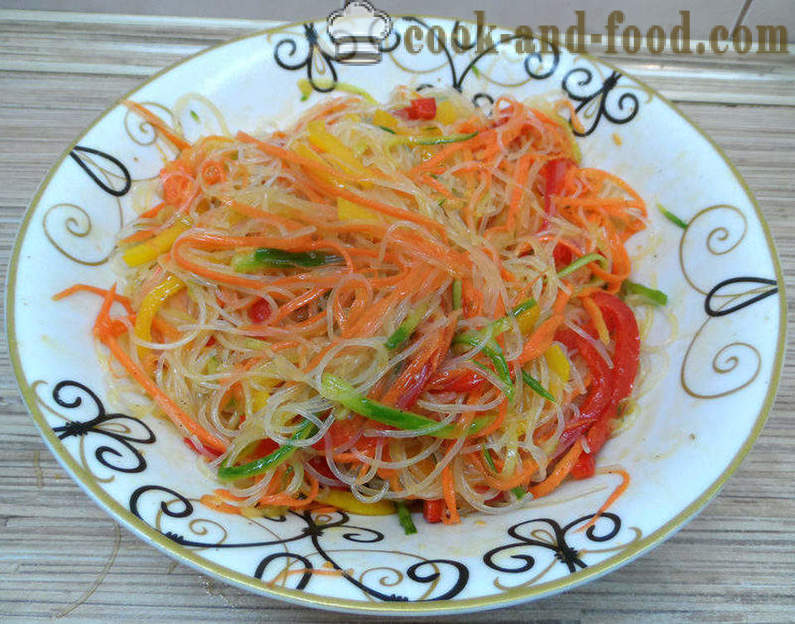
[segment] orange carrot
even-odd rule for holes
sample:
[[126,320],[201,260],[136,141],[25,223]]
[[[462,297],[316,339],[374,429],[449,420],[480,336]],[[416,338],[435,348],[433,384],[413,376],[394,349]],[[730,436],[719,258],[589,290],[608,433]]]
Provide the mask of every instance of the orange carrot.
[[191,147],[190,143],[176,134],[176,132],[172,129],[159,117],[140,104],[127,100],[123,100],[122,103],[147,121],[154,127],[180,151],[182,151]]
[[581,440],[577,440],[574,444],[557,463],[552,473],[543,481],[529,488],[530,493],[536,498],[540,498],[549,494],[557,488],[569,474],[583,450]]
[[94,325],[94,335],[109,348],[111,352],[119,362],[129,373],[147,392],[172,421],[176,425],[198,438],[206,448],[221,453],[226,450],[226,443],[222,440],[209,432],[191,418],[169,397],[165,394],[153,380],[148,377],[140,366],[136,364],[118,342],[110,330],[111,320],[109,316],[109,311],[115,297],[115,285],[108,291]]

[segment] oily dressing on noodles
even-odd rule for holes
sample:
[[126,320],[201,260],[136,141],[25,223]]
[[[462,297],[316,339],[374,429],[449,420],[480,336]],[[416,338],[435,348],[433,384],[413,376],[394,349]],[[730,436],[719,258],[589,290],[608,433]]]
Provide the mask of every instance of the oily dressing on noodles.
[[154,127],[177,154],[161,170],[157,203],[138,207],[141,215],[121,233],[116,260],[120,281],[109,290],[78,284],[57,297],[88,289],[104,298],[93,332],[133,382],[150,397],[157,412],[170,419],[220,483],[202,502],[224,512],[257,515],[280,509],[340,508],[354,513],[383,513],[421,507],[428,522],[458,522],[461,511],[501,512],[550,493],[567,479],[594,475],[594,458],[619,422],[637,375],[640,345],[637,321],[622,297],[631,266],[624,242],[646,225],[645,202],[617,176],[582,163],[561,102],[527,104],[502,96],[487,113],[453,90],[395,91],[390,102],[379,103],[357,89],[341,85],[355,93],[325,98],[288,127],[266,135],[207,136],[191,144],[140,104],[125,103]]

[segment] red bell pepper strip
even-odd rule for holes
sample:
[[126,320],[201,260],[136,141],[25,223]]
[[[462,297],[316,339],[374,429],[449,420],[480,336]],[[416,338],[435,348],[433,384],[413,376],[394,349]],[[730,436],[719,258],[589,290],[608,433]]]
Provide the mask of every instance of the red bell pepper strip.
[[478,372],[467,369],[455,369],[445,371],[437,374],[431,378],[428,388],[433,391],[446,392],[469,392],[483,385],[487,380]]
[[589,453],[582,453],[573,467],[571,474],[573,478],[578,480],[588,478],[594,475],[595,471],[595,463],[594,456]]
[[270,304],[265,299],[259,298],[248,308],[248,316],[253,323],[262,323],[270,317],[271,313]]
[[436,102],[434,98],[417,98],[412,100],[410,106],[394,111],[399,116],[411,120],[434,120],[436,113]]
[[445,506],[443,499],[436,499],[432,500],[423,500],[423,515],[427,523],[437,523],[442,521],[442,516]]
[[589,451],[581,455],[572,471],[582,478],[592,475],[594,470],[593,459],[609,437],[611,430],[611,420],[615,417],[618,404],[630,394],[638,370],[640,341],[637,323],[633,311],[622,301],[609,293],[599,292],[593,295],[594,302],[599,306],[615,344],[612,369],[608,368],[607,364],[589,342],[570,330],[559,331],[556,338],[570,349],[577,349],[590,368],[593,381],[590,391],[580,406],[580,417],[568,425],[562,434],[556,450],[556,456],[564,451],[584,433]]
[[563,184],[569,169],[575,166],[574,162],[566,158],[560,158],[548,161],[541,169],[541,174],[545,180],[544,199],[544,210],[547,215],[551,214],[552,205],[551,196],[560,194],[563,189]]

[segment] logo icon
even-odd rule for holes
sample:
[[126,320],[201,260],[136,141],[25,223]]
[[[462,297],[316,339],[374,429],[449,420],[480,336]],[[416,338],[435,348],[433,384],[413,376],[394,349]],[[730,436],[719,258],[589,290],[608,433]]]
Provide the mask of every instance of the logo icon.
[[332,12],[327,19],[327,32],[335,48],[335,59],[342,63],[363,65],[378,63],[381,59],[380,45],[392,30],[392,21],[388,14],[375,8],[368,0],[347,0],[343,8]]

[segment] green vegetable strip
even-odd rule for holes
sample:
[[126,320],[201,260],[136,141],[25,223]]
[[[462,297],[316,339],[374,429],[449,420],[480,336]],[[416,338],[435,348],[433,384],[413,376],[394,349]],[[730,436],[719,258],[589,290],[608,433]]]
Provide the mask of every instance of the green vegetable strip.
[[270,248],[258,248],[252,252],[248,252],[235,256],[232,265],[234,270],[238,272],[247,273],[263,268],[274,268],[297,267],[307,268],[331,264],[340,264],[344,259],[338,255],[315,251],[301,252],[292,252]]
[[660,204],[658,202],[657,206],[661,213],[670,221],[676,225],[683,229],[687,229],[688,223],[676,215],[669,211]]
[[399,522],[404,529],[406,535],[414,534],[417,533],[417,529],[413,522],[410,512],[404,501],[397,501],[396,505]]
[[[354,387],[343,379],[328,374],[323,376],[321,387],[321,394],[327,399],[341,404],[356,413],[378,422],[404,430],[417,430],[417,434],[449,439],[455,439],[460,436],[454,424],[441,425],[436,421],[418,414],[386,405],[370,399],[356,391]],[[470,425],[466,435],[473,435],[482,429],[489,419],[483,418],[475,418]]]
[[[278,466],[291,457],[297,448],[290,444],[285,444],[264,457],[242,465],[234,466],[227,466],[223,462],[218,470],[218,477],[222,480],[233,480],[260,475]],[[316,432],[316,427],[311,421],[305,420],[291,436],[291,441],[300,440],[308,438]]]
[[378,125],[377,127],[391,134],[396,134],[396,132],[392,129],[382,125]]
[[454,310],[461,309],[462,305],[462,282],[460,279],[456,279],[453,283],[452,288],[452,305]]
[[[484,444],[481,447],[482,453],[484,457],[486,462],[492,471],[496,474],[498,472],[491,456],[491,454]],[[523,498],[527,492],[519,486],[517,486],[513,488],[512,487],[511,492],[519,499]]]
[[579,258],[558,272],[558,277],[564,277],[572,273],[586,265],[592,262],[597,261],[604,264],[605,258],[601,254],[595,253],[591,253]]
[[554,396],[540,384],[540,382],[530,375],[530,374],[523,370],[522,375],[524,382],[535,392],[542,397],[554,403],[556,403]]
[[490,359],[500,380],[505,386],[504,390],[507,397],[512,400],[514,396],[514,386],[512,382],[508,365],[501,348],[493,338],[489,338],[484,344],[483,339],[483,335],[479,332],[465,332],[454,337],[453,344],[465,344],[474,347],[481,347],[481,352]]
[[510,316],[517,317],[522,313],[538,305],[532,297],[516,306],[511,312],[510,315],[507,315],[495,321],[489,326],[492,336],[496,337],[508,330],[510,327]]
[[401,136],[398,142],[410,145],[437,145],[453,143],[465,141],[475,137],[479,132],[471,132],[473,133],[461,134],[455,134],[443,136]]
[[622,286],[623,291],[627,294],[635,294],[640,295],[652,303],[658,305],[663,306],[667,304],[668,298],[664,292],[644,286],[644,285],[625,280]]
[[405,341],[409,339],[427,312],[427,305],[421,305],[409,313],[402,323],[398,327],[387,339],[386,344],[387,349],[395,349],[402,345]]

